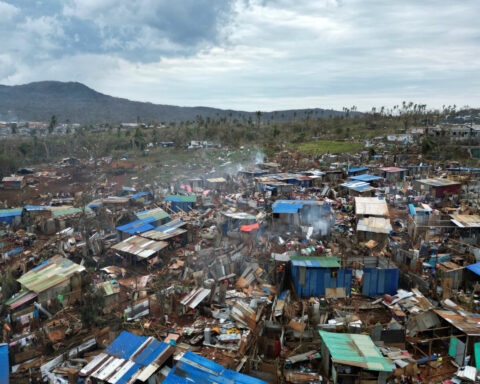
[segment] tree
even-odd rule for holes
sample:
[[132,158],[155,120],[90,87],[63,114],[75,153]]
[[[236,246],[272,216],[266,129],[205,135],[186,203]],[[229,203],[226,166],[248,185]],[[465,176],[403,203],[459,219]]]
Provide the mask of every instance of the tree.
[[10,126],[12,135],[15,135],[17,132],[17,123],[11,123],[11,125]]
[[18,288],[18,284],[15,278],[14,278],[12,269],[9,267],[7,267],[6,271],[3,273],[0,279],[1,286],[2,290],[2,303],[5,303],[11,296],[17,292]]
[[53,133],[55,126],[56,128],[57,122],[57,118],[54,114],[53,116],[52,114],[50,122],[48,129],[49,134]]

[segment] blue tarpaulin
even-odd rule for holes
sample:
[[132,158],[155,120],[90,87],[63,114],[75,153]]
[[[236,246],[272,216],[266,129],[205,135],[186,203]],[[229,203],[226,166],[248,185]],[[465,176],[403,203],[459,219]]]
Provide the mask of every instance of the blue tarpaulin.
[[480,263],[477,263],[469,265],[466,268],[479,276],[480,276]]
[[354,181],[349,181],[345,183],[344,183],[340,185],[347,188],[358,192],[362,192],[367,191],[373,189],[373,187],[368,183],[362,181],[358,181],[352,180]]
[[130,195],[130,199],[135,199],[146,196],[151,195],[151,193],[149,192],[140,192],[135,194],[131,196]]
[[364,270],[362,282],[362,293],[364,296],[368,296],[372,297],[387,294],[394,296],[398,290],[399,271],[397,268],[391,269],[365,268]]
[[273,204],[272,209],[273,207],[273,213],[298,213],[299,210],[303,208],[303,206],[307,204],[312,205],[317,204],[317,200],[278,200]]
[[17,248],[8,252],[7,255],[10,256],[21,252],[23,248],[22,247],[18,247],[20,248]]
[[409,204],[409,210],[411,215],[413,216],[417,215],[416,214],[415,208],[413,204]]
[[8,345],[7,343],[3,343],[1,344],[0,345],[0,383],[9,383],[9,362]]

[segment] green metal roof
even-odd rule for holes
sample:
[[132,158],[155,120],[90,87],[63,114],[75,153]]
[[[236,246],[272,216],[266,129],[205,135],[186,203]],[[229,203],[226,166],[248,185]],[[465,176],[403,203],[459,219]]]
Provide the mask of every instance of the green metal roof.
[[12,208],[10,209],[0,209],[0,214],[9,214],[22,213],[23,209],[24,208]]
[[174,199],[174,201],[188,202],[196,203],[197,199],[198,198],[194,195],[167,195],[165,198],[165,200],[172,199]]
[[141,220],[149,218],[153,218],[158,221],[163,219],[169,217],[169,214],[162,209],[160,208],[156,208],[154,209],[137,213],[134,215],[140,220]]
[[392,362],[389,358],[384,357],[368,335],[335,333],[319,331],[321,337],[329,351],[334,363],[359,367],[368,370],[390,372],[392,371]]
[[291,261],[302,262],[315,262],[313,263],[306,263],[307,265],[309,264],[313,264],[310,266],[314,266],[324,268],[340,268],[341,266],[339,262],[339,258],[337,257],[324,257],[306,256],[298,255],[296,256],[291,256],[290,259]]
[[61,283],[67,280],[76,273],[84,271],[86,268],[63,257],[56,256],[44,262],[25,274],[17,280],[21,285],[36,293],[40,293]]

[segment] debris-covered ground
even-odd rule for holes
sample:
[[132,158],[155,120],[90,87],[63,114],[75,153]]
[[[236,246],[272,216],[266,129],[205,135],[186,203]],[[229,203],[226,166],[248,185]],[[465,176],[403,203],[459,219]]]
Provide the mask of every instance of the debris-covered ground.
[[478,213],[479,170],[447,164],[421,163],[418,158],[362,153],[303,158],[286,150],[268,159],[255,150],[238,151],[201,149],[179,152],[173,161],[149,157],[113,161],[109,158],[82,160],[74,158],[39,166],[24,175],[5,178],[0,192],[1,250],[1,316],[4,344],[0,344],[0,382],[25,383],[312,383],[460,382],[476,381],[480,360],[480,217]]

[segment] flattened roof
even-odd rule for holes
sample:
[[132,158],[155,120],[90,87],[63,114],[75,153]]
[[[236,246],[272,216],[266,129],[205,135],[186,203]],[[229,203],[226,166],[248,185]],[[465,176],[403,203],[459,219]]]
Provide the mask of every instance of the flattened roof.
[[339,257],[313,257],[295,256],[291,256],[290,258],[292,266],[316,268],[340,268]]
[[383,168],[378,168],[382,171],[389,173],[399,172],[406,171],[406,169],[397,167],[381,167]]
[[181,202],[189,202],[196,203],[197,201],[197,197],[194,195],[167,195],[164,200],[166,201]]
[[461,313],[447,310],[434,310],[434,312],[458,329],[466,334],[470,336],[480,336],[480,315],[467,312],[462,310]]
[[152,230],[143,233],[142,236],[148,238],[155,240],[165,240],[170,238],[175,237],[187,232],[185,229],[179,228],[187,224],[179,219],[175,219],[167,223]]
[[342,184],[340,185],[342,186],[355,191],[359,192],[363,192],[370,191],[374,189],[369,183],[363,181],[359,181],[354,180],[350,181],[349,181]]
[[38,294],[71,278],[75,274],[84,271],[86,268],[60,256],[54,256],[25,274],[17,280],[21,285]]
[[352,176],[348,178],[350,179],[360,181],[368,182],[371,181],[384,179],[382,177],[368,174],[361,174],[363,175]]
[[104,352],[98,355],[80,371],[80,376],[90,376],[103,381],[114,384],[123,384],[128,382],[137,380],[144,381],[148,380],[151,375],[157,371],[174,352],[174,347],[164,342],[160,342],[152,337],[147,337],[135,335],[124,330],[109,346]]
[[392,227],[389,219],[382,217],[366,217],[359,220],[357,226],[357,231],[371,232],[388,234],[392,231]]
[[170,372],[163,382],[165,384],[180,384],[201,383],[224,384],[268,384],[261,380],[232,370],[226,369],[222,366],[201,356],[194,354],[193,352],[187,351],[176,365]]
[[480,216],[478,215],[450,215],[451,219],[452,217],[452,222],[456,224],[458,227],[465,228],[480,228]]
[[321,337],[329,351],[333,362],[340,364],[349,365],[363,368],[367,370],[391,372],[393,364],[391,360],[383,356],[368,335],[335,333],[319,331]]
[[435,187],[439,187],[453,185],[459,185],[462,183],[447,179],[435,178],[429,178],[427,179],[421,179],[417,180],[417,182]]
[[136,217],[141,220],[144,219],[151,218],[155,219],[151,221],[157,221],[169,217],[169,214],[166,212],[161,208],[154,208],[154,209],[142,211],[135,214]]
[[125,240],[113,246],[112,245],[112,249],[135,255],[141,258],[148,258],[167,246],[168,246],[168,242],[158,241],[152,240],[137,236],[131,236]]
[[388,206],[384,198],[378,197],[355,197],[355,211],[356,215],[386,216],[389,216]]

